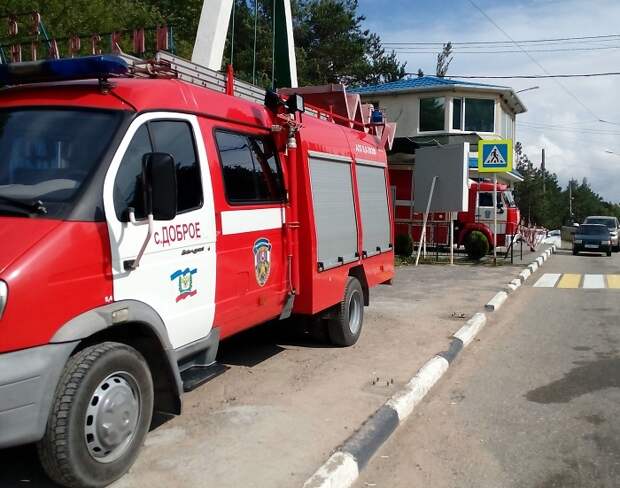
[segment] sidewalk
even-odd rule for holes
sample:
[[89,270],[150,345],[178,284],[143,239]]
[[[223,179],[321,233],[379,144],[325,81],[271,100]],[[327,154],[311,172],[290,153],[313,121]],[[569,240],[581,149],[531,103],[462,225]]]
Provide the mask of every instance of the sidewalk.
[[[449,337],[505,284],[517,276],[521,268],[516,266],[461,265],[457,266],[424,265],[399,267],[394,284],[373,290],[360,341],[355,347],[345,349],[326,347],[270,324],[224,342],[219,360],[232,368],[226,373],[184,397],[184,414],[164,423],[152,431],[136,464],[128,475],[116,484],[114,488],[135,488],[149,486],[192,487],[196,486],[239,487],[299,487],[361,423],[409,380],[428,358],[449,344]],[[33,449],[0,451],[0,465],[5,467],[0,474],[0,486],[11,486],[26,478],[44,487]]]

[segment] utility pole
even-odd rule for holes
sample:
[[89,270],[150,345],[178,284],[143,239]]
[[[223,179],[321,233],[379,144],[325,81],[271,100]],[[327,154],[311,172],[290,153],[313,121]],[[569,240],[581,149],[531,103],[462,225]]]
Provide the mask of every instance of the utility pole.
[[569,218],[571,222],[571,224],[573,223],[573,219],[572,200],[572,180],[569,180]]
[[542,172],[542,184],[543,196],[546,192],[546,171],[545,154],[545,150],[543,147],[542,152],[541,168]]

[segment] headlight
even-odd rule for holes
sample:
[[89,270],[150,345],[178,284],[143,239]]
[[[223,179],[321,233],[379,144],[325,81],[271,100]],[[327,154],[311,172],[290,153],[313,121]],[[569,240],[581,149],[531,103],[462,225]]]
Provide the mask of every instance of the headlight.
[[582,240],[580,239],[575,239],[574,243],[577,244],[582,244]]
[[607,240],[603,241],[602,242],[603,245],[607,245],[611,244],[611,241]]
[[7,284],[3,281],[0,280],[0,318],[1,320],[7,301],[8,293],[8,289]]

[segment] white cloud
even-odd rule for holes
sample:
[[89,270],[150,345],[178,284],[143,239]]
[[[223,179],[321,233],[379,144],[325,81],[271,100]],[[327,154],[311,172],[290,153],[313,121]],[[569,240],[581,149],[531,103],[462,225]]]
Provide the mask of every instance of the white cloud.
[[[617,94],[620,86],[620,77],[601,78],[514,80],[479,80],[480,82],[510,85],[517,90],[537,85],[541,88],[520,94],[529,111],[517,118],[517,136],[532,161],[539,163],[541,148],[546,147],[548,169],[558,174],[561,183],[566,184],[569,178],[588,178],[595,190],[608,200],[620,202],[620,192],[616,183],[620,180],[620,98]],[[616,0],[520,0],[503,5],[491,4],[477,0],[489,16],[515,39],[533,39],[613,34],[620,32],[620,3]],[[505,36],[472,6],[463,14],[464,1],[454,2],[455,9],[446,8],[445,2],[436,2],[425,9],[423,21],[416,12],[403,9],[396,25],[389,19],[375,16],[366,23],[386,41],[433,41],[508,40]],[[620,70],[620,48],[607,50],[531,53],[550,73],[582,73]],[[543,74],[542,70],[523,53],[496,55],[457,54],[448,72],[455,75],[480,74],[494,75]],[[414,72],[421,66],[426,73],[434,73],[435,54],[401,54],[400,59],[408,62],[408,70]],[[559,48],[589,47],[594,45],[567,44]],[[570,128],[560,129],[539,125],[562,125]],[[618,125],[599,123],[597,118],[614,122]],[[402,16],[411,15],[409,24]],[[598,132],[579,132],[585,129]],[[608,154],[607,149],[619,155]],[[525,124],[536,124],[537,128]]]

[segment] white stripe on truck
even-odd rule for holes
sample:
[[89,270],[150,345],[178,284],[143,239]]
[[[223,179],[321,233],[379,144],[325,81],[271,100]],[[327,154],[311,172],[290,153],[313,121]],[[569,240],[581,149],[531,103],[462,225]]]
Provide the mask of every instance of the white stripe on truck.
[[281,228],[285,221],[284,210],[281,208],[269,208],[265,209],[260,209],[225,211],[221,212],[222,230],[222,234],[227,235],[236,234]]

